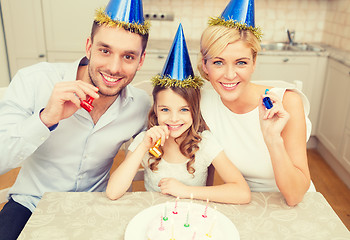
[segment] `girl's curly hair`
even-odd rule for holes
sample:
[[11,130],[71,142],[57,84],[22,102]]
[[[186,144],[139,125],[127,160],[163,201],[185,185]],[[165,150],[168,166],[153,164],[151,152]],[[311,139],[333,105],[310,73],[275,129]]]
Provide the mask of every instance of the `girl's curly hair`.
[[[206,125],[200,111],[200,88],[195,88],[169,87],[155,86],[152,93],[153,97],[153,105],[149,112],[148,119],[148,128],[158,125],[158,121],[156,113],[157,103],[157,94],[163,90],[170,89],[182,97],[186,100],[189,106],[193,121],[191,127],[185,131],[182,135],[175,139],[175,141],[180,138],[184,137],[183,141],[180,144],[180,150],[183,155],[190,159],[187,163],[187,171],[193,175],[195,171],[193,165],[195,161],[195,153],[199,150],[198,143],[202,140],[199,133],[204,131],[206,129]],[[161,158],[156,158],[153,156],[151,156],[148,161],[149,166],[152,171],[158,170],[157,166]]]

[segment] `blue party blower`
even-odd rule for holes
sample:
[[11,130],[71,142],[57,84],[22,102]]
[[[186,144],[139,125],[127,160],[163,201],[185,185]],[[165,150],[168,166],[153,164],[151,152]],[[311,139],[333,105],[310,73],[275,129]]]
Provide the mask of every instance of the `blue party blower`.
[[[271,99],[269,97],[265,97],[264,99],[263,97],[263,102],[264,104],[267,109],[271,109],[273,106]],[[270,90],[268,89],[266,89],[265,92],[265,94]]]

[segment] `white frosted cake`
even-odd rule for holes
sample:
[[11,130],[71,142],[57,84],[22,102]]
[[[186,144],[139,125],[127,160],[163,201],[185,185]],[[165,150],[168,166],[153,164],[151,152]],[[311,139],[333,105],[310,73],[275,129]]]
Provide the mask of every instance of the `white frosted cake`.
[[217,211],[205,205],[203,205],[187,202],[180,202],[176,203],[172,202],[170,203],[158,205],[159,207],[158,212],[154,218],[149,223],[147,231],[147,240],[187,240],[224,239],[217,223]]

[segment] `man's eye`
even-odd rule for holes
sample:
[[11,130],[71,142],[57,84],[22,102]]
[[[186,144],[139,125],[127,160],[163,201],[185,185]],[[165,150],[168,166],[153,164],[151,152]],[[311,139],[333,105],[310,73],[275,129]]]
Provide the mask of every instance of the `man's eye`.
[[110,52],[108,50],[104,49],[102,49],[101,52],[105,54],[108,54]]
[[128,60],[133,60],[135,58],[133,56],[127,55],[124,57]]

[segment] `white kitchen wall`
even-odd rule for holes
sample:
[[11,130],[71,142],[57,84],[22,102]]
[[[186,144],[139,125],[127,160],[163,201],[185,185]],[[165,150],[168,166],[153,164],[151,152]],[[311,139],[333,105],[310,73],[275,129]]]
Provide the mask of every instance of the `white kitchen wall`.
[[4,87],[8,86],[9,82],[10,82],[10,78],[8,69],[8,65],[6,51],[5,45],[3,28],[1,15],[0,16],[0,87]]
[[325,25],[323,41],[324,42],[338,48],[350,51],[350,0],[333,0],[328,2],[328,6]]
[[[286,29],[295,30],[295,39],[299,42],[323,42],[343,49],[350,50],[350,0],[255,0],[256,21],[256,25],[261,27],[264,34],[263,41],[287,41]],[[183,25],[185,33],[187,39],[198,40],[203,30],[207,25],[207,22],[210,16],[218,16],[223,11],[229,0],[143,0],[145,13],[174,13],[175,18],[173,22],[161,21],[151,21],[152,25],[150,39],[171,39],[174,35],[180,20]]]

